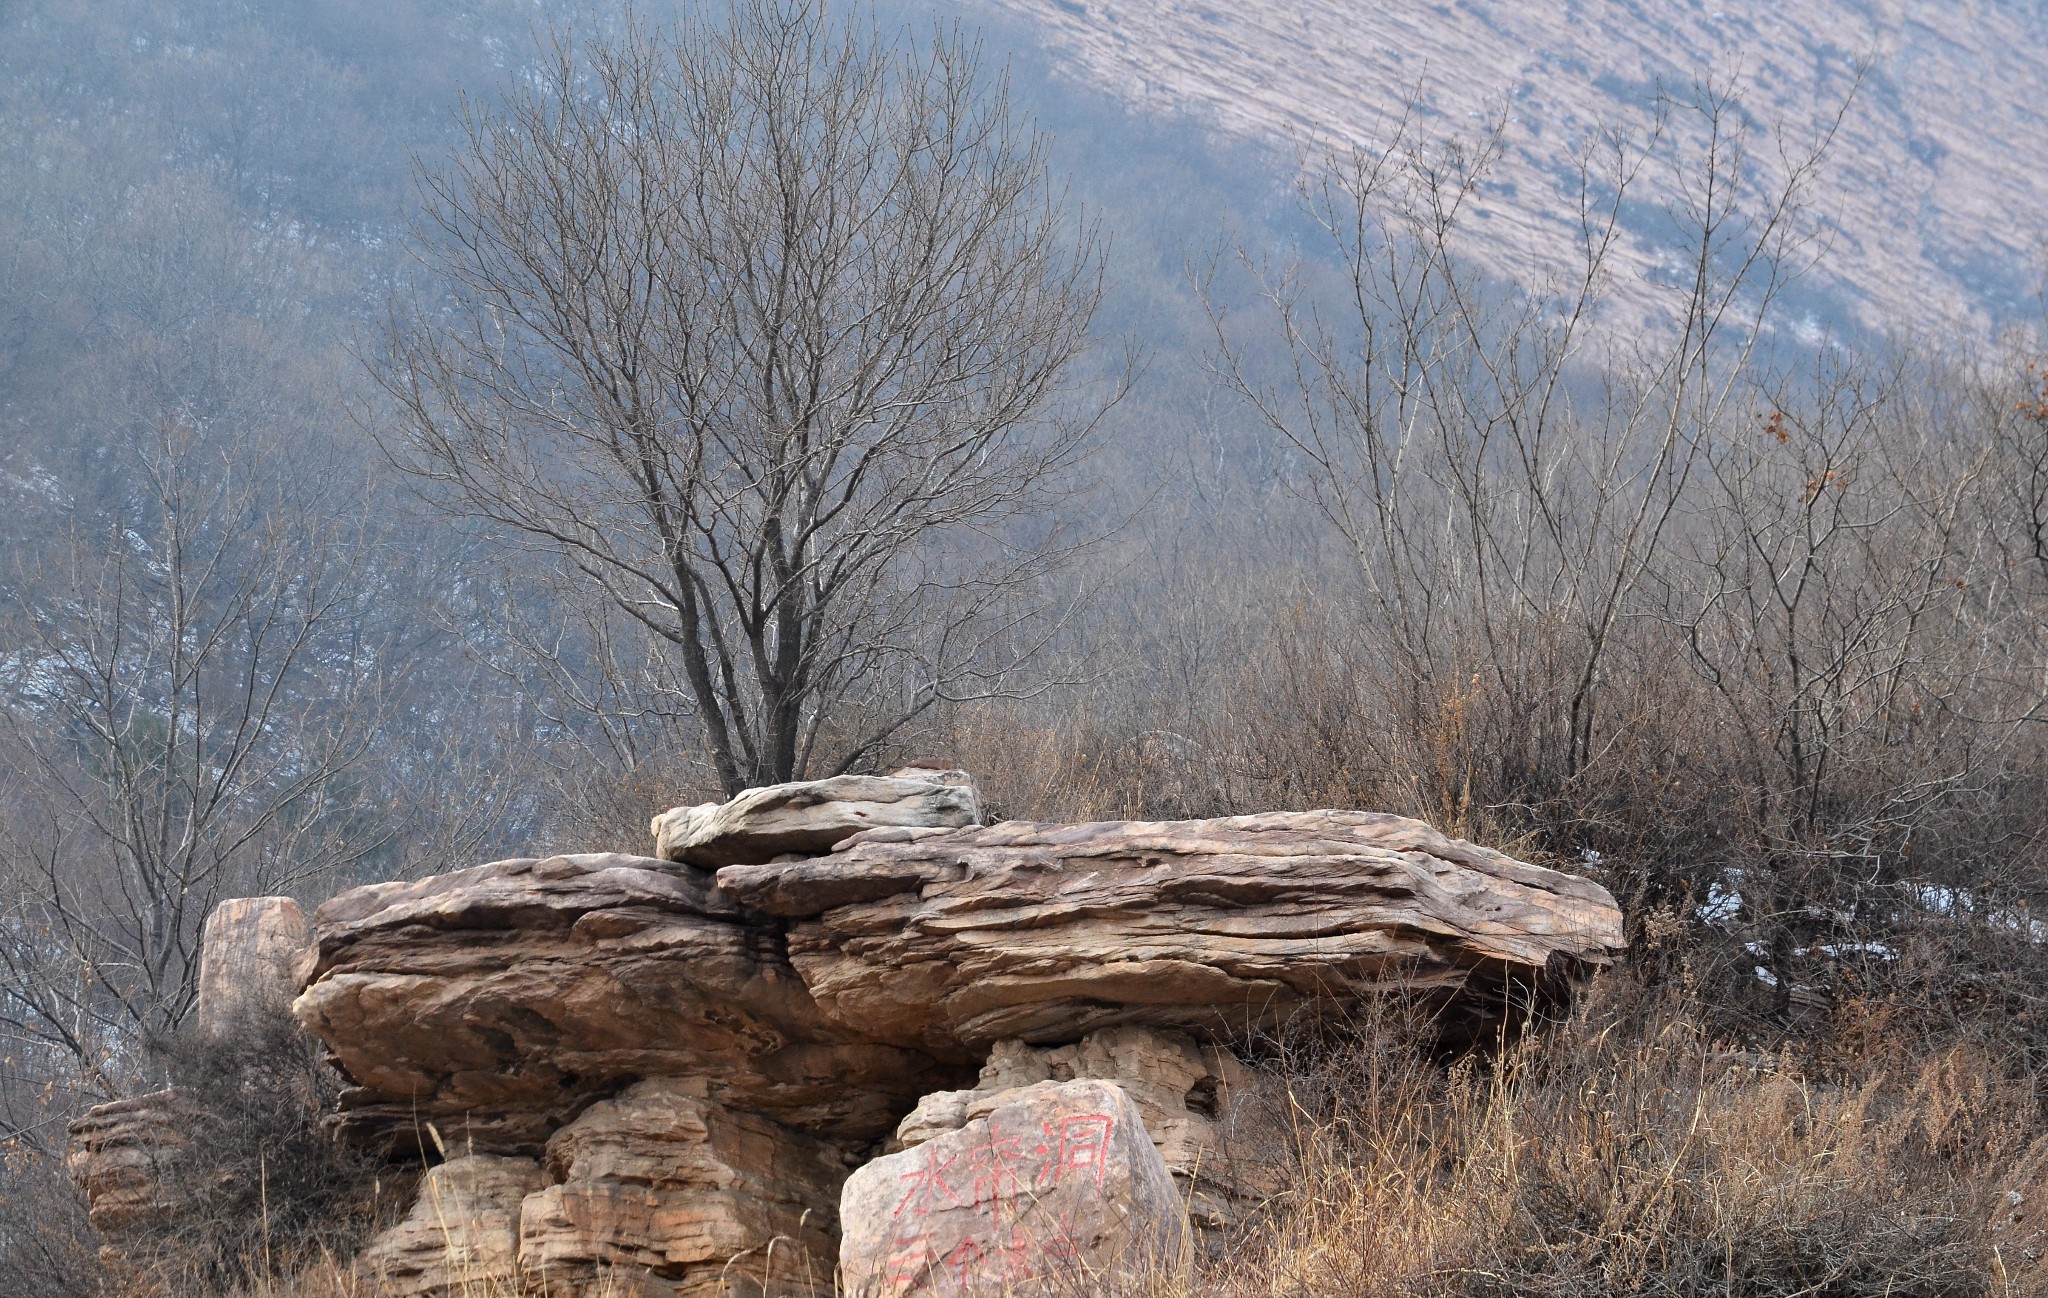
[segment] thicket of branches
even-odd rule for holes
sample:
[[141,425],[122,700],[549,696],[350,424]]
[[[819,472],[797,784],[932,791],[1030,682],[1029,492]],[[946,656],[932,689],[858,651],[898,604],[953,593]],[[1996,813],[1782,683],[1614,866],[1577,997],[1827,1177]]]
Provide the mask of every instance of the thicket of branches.
[[425,179],[419,251],[431,275],[420,297],[402,302],[377,373],[403,415],[393,454],[451,510],[495,523],[572,575],[556,589],[597,631],[639,645],[636,670],[616,687],[619,712],[688,717],[671,740],[700,750],[725,792],[868,764],[893,735],[933,706],[1003,693],[1048,634],[1033,628],[1037,584],[1072,548],[1061,538],[1076,466],[1105,406],[1070,399],[1103,285],[1096,236],[1074,228],[1037,138],[959,36],[912,40],[813,4],[741,0],[728,15],[661,30],[634,21],[605,41],[552,34],[538,75],[500,110],[468,116],[452,163]]

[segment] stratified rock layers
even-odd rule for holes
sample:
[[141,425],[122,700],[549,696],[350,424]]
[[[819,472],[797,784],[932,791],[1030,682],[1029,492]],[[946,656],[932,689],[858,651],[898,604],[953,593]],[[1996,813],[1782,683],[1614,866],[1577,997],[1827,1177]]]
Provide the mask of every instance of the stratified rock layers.
[[[334,1120],[349,1140],[402,1155],[427,1144],[452,1158],[429,1175],[414,1217],[377,1240],[363,1260],[412,1295],[458,1294],[466,1273],[576,1298],[779,1298],[829,1288],[835,1249],[853,1292],[894,1295],[1047,1279],[1045,1265],[1186,1254],[1185,1224],[1223,1230],[1286,1189],[1285,1107],[1230,1048],[1307,1010],[1343,1015],[1361,998],[1410,987],[1440,998],[1445,1019],[1495,1023],[1506,1008],[1611,958],[1622,944],[1620,913],[1604,889],[1385,815],[1321,811],[1187,822],[972,826],[971,791],[942,772],[893,802],[866,785],[841,789],[857,806],[820,801],[822,785],[677,813],[664,850],[728,859],[804,845],[830,854],[704,867],[615,853],[506,860],[417,882],[357,888],[320,907],[295,1013],[354,1082]],[[930,1223],[903,1194],[920,1169],[961,1172],[1012,1149],[1023,1149],[1033,1193],[1009,1200],[976,1178],[940,1181]],[[1114,1168],[1118,1192],[1041,1213],[1044,1189],[1069,1173],[1099,1191]],[[144,1177],[109,1197],[145,1209]],[[943,822],[858,828],[894,816]]]
[[978,1060],[1000,1039],[1055,1045],[1117,1023],[1184,1029],[1209,1039],[1270,1027],[1307,1006],[1343,1005],[1399,986],[1456,1001],[1479,1018],[1499,1015],[1511,987],[1542,988],[1574,969],[1607,963],[1624,945],[1620,910],[1600,886],[1446,836],[1416,820],[1362,812],[1316,811],[1179,822],[1007,823],[975,830],[877,830],[857,836],[825,859],[725,867],[717,875],[720,891],[742,904],[791,920],[789,958],[823,1011],[863,1037],[957,1061]]
[[294,997],[298,963],[311,943],[310,927],[299,905],[288,896],[233,898],[218,905],[208,918],[203,937],[196,1014],[200,1033],[218,1039],[261,1024],[286,1010]]
[[357,1270],[376,1281],[381,1292],[390,1298],[515,1292],[519,1276],[519,1227],[521,1202],[540,1185],[541,1173],[535,1159],[466,1153],[428,1170],[412,1210],[404,1220],[372,1241],[357,1259]]
[[791,1128],[861,1144],[887,1133],[918,1096],[954,1079],[919,1050],[869,1040],[823,1015],[788,962],[780,932],[716,892],[703,873],[654,859],[600,854],[502,861],[413,883],[376,885],[343,894],[318,909],[311,982],[293,1008],[357,1085],[343,1097],[340,1130],[357,1143],[397,1150],[417,1145],[430,1124],[451,1148],[538,1155],[551,1135],[595,1101],[645,1077],[704,1077],[720,1104],[761,1114]]
[[192,1122],[191,1107],[176,1089],[165,1089],[93,1107],[69,1125],[70,1144],[66,1154],[67,1171],[87,1196],[90,1225],[108,1239],[119,1239],[162,1224],[190,1206],[177,1192],[168,1188],[166,1173],[188,1147]]
[[755,1115],[728,1111],[709,1099],[704,1080],[653,1079],[594,1106],[549,1141],[546,1162],[552,1184],[525,1199],[521,1215],[520,1265],[533,1285],[558,1294],[616,1294],[625,1275],[659,1282],[658,1293],[725,1295],[735,1281],[749,1292],[807,1294],[829,1286],[837,1237],[836,1197],[849,1169],[840,1151]]

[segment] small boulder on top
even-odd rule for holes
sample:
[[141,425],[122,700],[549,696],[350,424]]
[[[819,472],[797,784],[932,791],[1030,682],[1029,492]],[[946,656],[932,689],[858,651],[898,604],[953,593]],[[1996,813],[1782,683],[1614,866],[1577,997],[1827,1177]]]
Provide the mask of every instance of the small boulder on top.
[[784,856],[821,856],[861,831],[880,828],[963,828],[979,823],[982,808],[973,778],[962,771],[915,766],[882,776],[848,775],[748,789],[727,802],[673,808],[653,818],[651,825],[659,858],[710,868],[735,864],[768,862]]

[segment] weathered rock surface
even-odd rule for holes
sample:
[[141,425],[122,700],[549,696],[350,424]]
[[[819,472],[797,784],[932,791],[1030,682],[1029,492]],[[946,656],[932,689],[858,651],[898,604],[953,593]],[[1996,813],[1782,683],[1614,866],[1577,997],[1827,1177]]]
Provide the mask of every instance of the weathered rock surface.
[[902,1152],[878,1159],[852,1174],[842,1194],[841,1276],[848,1298],[903,1298],[927,1294],[961,1298],[1053,1292],[1089,1292],[1089,1282],[1174,1267],[1184,1262],[1187,1244],[1180,1197],[1130,1098],[1115,1083],[1076,1080],[1017,1089],[987,1114]]
[[859,1144],[884,1136],[921,1093],[957,1082],[917,1048],[872,1041],[824,1016],[788,961],[780,932],[714,890],[704,872],[649,858],[596,854],[502,861],[413,883],[375,885],[339,895],[315,913],[317,948],[294,1013],[326,1043],[356,1086],[343,1096],[338,1124],[347,1137],[373,1147],[403,1151],[430,1122],[451,1147],[538,1155],[552,1134],[594,1101],[646,1077],[700,1076],[709,1080],[710,1098],[800,1130]]
[[1481,1020],[1499,1013],[1508,983],[1542,988],[1573,969],[1605,963],[1624,946],[1620,910],[1603,887],[1444,835],[1417,820],[1363,812],[1315,811],[1178,822],[1010,823],[961,830],[891,829],[859,834],[822,859],[725,867],[716,875],[721,892],[740,903],[796,922],[788,938],[791,962],[827,1014],[869,1039],[923,1050],[945,1060],[978,1060],[1000,1039],[1055,1045],[1118,1023],[1184,1029],[1208,1040],[1275,1024],[1307,1006],[1346,1002],[1400,985],[1457,1001]]
[[199,1032],[218,1038],[288,1008],[296,994],[297,966],[311,946],[311,932],[300,906],[290,897],[257,897],[225,900],[209,916],[204,933],[196,1013]]
[[175,1089],[166,1089],[93,1107],[70,1124],[65,1169],[86,1195],[90,1225],[104,1236],[118,1238],[164,1225],[188,1204],[169,1187],[171,1166],[189,1144],[190,1106]]
[[403,1221],[373,1239],[357,1259],[356,1270],[378,1282],[380,1294],[392,1298],[439,1298],[517,1292],[520,1208],[524,1197],[538,1188],[543,1174],[534,1159],[488,1155],[463,1155],[428,1170],[413,1208]]
[[890,776],[844,776],[749,789],[724,804],[709,803],[675,808],[652,819],[658,858],[711,867],[747,862],[767,862],[785,854],[816,855],[864,830],[888,827],[966,827],[978,823],[981,805],[973,780],[964,772],[910,768]]
[[1286,1097],[1278,1086],[1217,1045],[1200,1045],[1185,1033],[1123,1026],[1093,1032],[1071,1046],[1036,1048],[1015,1039],[996,1043],[975,1089],[928,1094],[898,1127],[891,1149],[909,1148],[988,1114],[1025,1088],[1050,1081],[1099,1080],[1115,1082],[1132,1100],[1188,1208],[1191,1223],[1208,1231],[1228,1228],[1287,1191],[1291,1148]]
[[526,1198],[521,1211],[520,1267],[531,1288],[564,1298],[588,1293],[615,1298],[638,1291],[681,1298],[810,1294],[829,1290],[835,1257],[838,1193],[849,1169],[837,1150],[755,1115],[730,1112],[709,1099],[704,1080],[655,1079],[637,1084],[615,1099],[596,1104],[549,1141],[545,1163],[551,1184]]

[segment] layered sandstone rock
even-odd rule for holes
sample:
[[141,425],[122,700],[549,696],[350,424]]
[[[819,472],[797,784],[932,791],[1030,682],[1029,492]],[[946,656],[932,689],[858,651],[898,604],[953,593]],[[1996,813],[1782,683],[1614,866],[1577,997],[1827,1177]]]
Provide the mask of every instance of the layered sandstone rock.
[[653,1079],[592,1107],[549,1141],[545,1163],[551,1184],[526,1198],[521,1211],[520,1266],[531,1288],[567,1298],[588,1293],[613,1298],[636,1292],[681,1298],[726,1298],[730,1295],[807,1295],[829,1289],[835,1255],[838,1193],[849,1169],[839,1151],[756,1115],[730,1112],[711,1100],[705,1080]]
[[109,1239],[118,1239],[163,1226],[189,1205],[174,1189],[173,1166],[188,1145],[193,1116],[190,1104],[172,1088],[93,1107],[70,1125],[66,1170],[86,1195],[91,1226]]
[[298,966],[312,944],[309,926],[300,906],[287,896],[230,899],[219,904],[208,918],[204,932],[195,1015],[199,1032],[212,1037],[221,1038],[286,1010],[296,994]]
[[704,872],[654,859],[596,854],[502,861],[413,883],[377,884],[339,895],[316,912],[317,948],[294,1013],[325,1042],[355,1085],[342,1099],[339,1129],[357,1143],[395,1151],[418,1146],[418,1133],[435,1123],[449,1145],[489,1152],[539,1154],[552,1134],[596,1100],[646,1077],[703,1077],[719,1103],[854,1145],[884,1136],[918,1096],[956,1077],[918,1049],[871,1040],[823,1015],[788,961],[780,931],[717,892]]
[[928,1094],[899,1125],[890,1150],[909,1148],[988,1114],[1025,1088],[1051,1081],[1100,1080],[1115,1082],[1133,1101],[1180,1192],[1192,1224],[1212,1232],[1232,1228],[1287,1191],[1291,1146],[1287,1097],[1272,1078],[1258,1074],[1221,1046],[1199,1044],[1186,1033],[1125,1026],[1095,1031],[1071,1046],[1038,1048],[1016,1040],[997,1042],[975,1089]]
[[979,823],[980,805],[975,783],[965,772],[910,768],[885,776],[844,776],[749,789],[729,801],[674,808],[652,819],[658,858],[710,867],[747,862],[767,862],[785,854],[816,855],[865,830],[889,827],[964,827]]
[[842,1194],[841,1275],[848,1298],[976,1297],[1098,1291],[1122,1275],[1144,1275],[1181,1264],[1188,1248],[1179,1194],[1131,1099],[1115,1084],[1099,1081],[1046,1082],[1009,1092],[1004,1101],[957,1130],[936,1134],[914,1148],[878,1159],[852,1174]]
[[725,867],[716,877],[724,896],[790,922],[790,961],[827,1015],[860,1035],[952,1061],[979,1061],[997,1040],[1058,1044],[1125,1022],[1187,1031],[1207,1040],[1271,1026],[1310,1006],[1345,1004],[1398,986],[1434,994],[1484,1020],[1577,969],[1605,963],[1624,946],[1620,910],[1600,886],[1446,836],[1416,820],[1362,812],[1316,811],[1179,822],[1011,823],[962,830],[900,829],[867,832],[820,859]]
[[376,1237],[359,1256],[355,1269],[376,1281],[384,1298],[448,1298],[459,1295],[515,1293],[519,1282],[519,1226],[522,1201],[541,1185],[540,1164],[529,1158],[465,1154],[431,1168],[424,1176],[415,1206],[403,1221]]
[[[1186,1249],[1183,1223],[1226,1228],[1288,1188],[1285,1099],[1227,1048],[1311,1010],[1342,1016],[1362,997],[1417,987],[1482,1023],[1620,949],[1620,914],[1605,890],[1388,816],[1323,811],[1194,822],[980,826],[972,783],[956,772],[920,770],[752,791],[724,805],[674,812],[656,827],[669,860],[609,854],[524,858],[345,893],[318,909],[293,1011],[353,1082],[332,1119],[341,1136],[393,1155],[458,1154],[429,1173],[413,1215],[370,1247],[362,1262],[401,1295],[453,1298],[484,1282],[583,1298],[779,1298],[829,1288],[835,1250],[855,1295],[1025,1290],[1071,1264],[1087,1271]],[[295,938],[294,908],[265,901],[226,908],[210,941],[205,1003],[223,1032],[272,1003]],[[179,1136],[162,1103],[96,1113],[81,1129],[77,1170],[108,1223],[167,1211],[144,1172]],[[886,1141],[883,1159],[846,1177]]]

